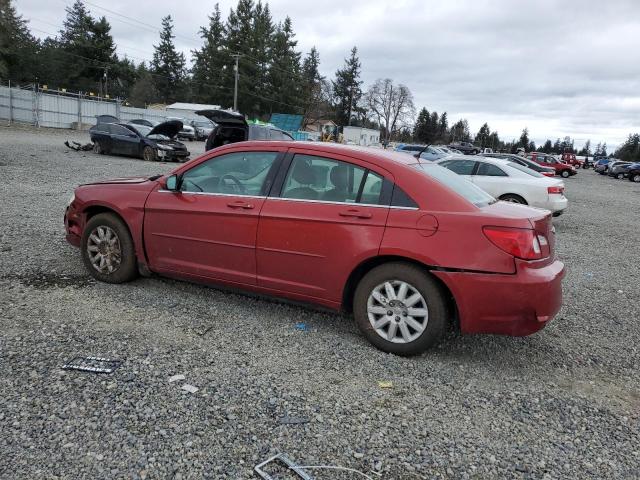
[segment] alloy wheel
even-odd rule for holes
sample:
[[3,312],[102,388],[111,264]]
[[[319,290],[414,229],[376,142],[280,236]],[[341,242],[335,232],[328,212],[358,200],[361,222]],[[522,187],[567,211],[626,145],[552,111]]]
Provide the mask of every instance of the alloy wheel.
[[87,239],[87,251],[90,263],[99,273],[108,275],[118,270],[122,261],[122,251],[120,241],[115,231],[109,227],[104,225],[95,227]]
[[427,326],[429,316],[427,302],[419,291],[409,283],[398,280],[391,280],[376,286],[369,295],[367,303],[367,310],[369,321],[375,332],[385,340],[395,343],[409,343],[421,336]]

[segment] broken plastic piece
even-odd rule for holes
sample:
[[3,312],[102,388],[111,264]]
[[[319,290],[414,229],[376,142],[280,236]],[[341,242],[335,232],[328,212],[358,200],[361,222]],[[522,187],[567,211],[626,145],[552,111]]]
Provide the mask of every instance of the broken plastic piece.
[[393,386],[393,382],[391,381],[379,381],[378,384],[379,387],[382,388],[386,389],[394,387]]
[[175,382],[176,381],[185,380],[185,376],[181,374],[177,374],[169,378],[169,383]]
[[264,480],[278,480],[263,469],[269,464],[273,467],[280,467],[284,466],[294,472],[300,478],[304,480],[313,480],[313,478],[303,471],[301,467],[295,463],[283,454],[278,454],[257,465],[254,469],[254,471],[258,476]]
[[96,373],[102,373],[111,374],[121,365],[122,361],[90,356],[88,357],[76,357],[74,358],[66,364],[62,366],[62,369],[67,370],[75,370]]
[[297,330],[306,331],[308,330],[307,326],[304,322],[300,322],[296,324],[295,327]]
[[181,390],[182,389],[190,393],[196,393],[199,389],[199,388],[189,384],[185,384],[181,386]]
[[291,425],[309,423],[310,419],[306,417],[296,417],[285,415],[279,419],[279,423],[282,424],[293,424]]

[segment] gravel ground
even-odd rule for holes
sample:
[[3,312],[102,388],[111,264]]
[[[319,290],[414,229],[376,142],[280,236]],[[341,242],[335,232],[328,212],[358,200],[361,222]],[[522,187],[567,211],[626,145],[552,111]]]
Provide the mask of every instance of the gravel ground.
[[[0,478],[181,478],[252,479],[254,465],[281,451],[301,464],[342,466],[360,470],[372,478],[396,479],[431,478],[568,478],[640,478],[640,379],[638,375],[640,328],[640,277],[636,252],[640,233],[639,186],[583,171],[565,182],[570,203],[568,213],[554,220],[558,234],[558,253],[569,269],[564,286],[565,304],[557,318],[542,332],[526,338],[488,336],[450,337],[438,348],[420,357],[407,359],[378,352],[359,335],[352,319],[161,278],[141,279],[123,286],[94,283],[84,269],[78,251],[64,242],[61,214],[74,186],[94,179],[167,172],[173,165],[69,151],[61,144],[66,138],[87,142],[86,133],[0,127],[0,223]],[[60,370],[62,365],[76,355],[97,355],[124,361],[112,376]],[[313,470],[315,479],[366,478],[336,471]],[[202,142],[187,143],[194,153],[203,150]],[[194,394],[181,389],[185,383],[199,388]],[[184,381],[168,382],[176,373],[186,376]],[[393,382],[391,388],[380,388],[380,381]],[[305,332],[295,327],[300,321],[307,325]]]

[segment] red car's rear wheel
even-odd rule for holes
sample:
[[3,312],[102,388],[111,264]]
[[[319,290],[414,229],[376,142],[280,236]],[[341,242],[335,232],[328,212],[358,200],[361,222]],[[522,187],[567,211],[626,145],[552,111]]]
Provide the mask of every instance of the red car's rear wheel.
[[438,342],[443,335],[448,318],[445,297],[439,284],[423,270],[414,265],[406,263],[390,263],[374,268],[360,281],[355,293],[353,307],[355,319],[360,329],[370,342],[383,351],[403,355],[413,355],[421,353]]

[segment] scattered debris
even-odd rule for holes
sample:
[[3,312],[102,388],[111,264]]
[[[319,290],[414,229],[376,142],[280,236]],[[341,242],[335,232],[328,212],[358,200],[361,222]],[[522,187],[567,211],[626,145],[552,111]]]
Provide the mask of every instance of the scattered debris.
[[278,454],[257,465],[254,469],[254,471],[258,476],[264,480],[276,480],[276,478],[264,470],[264,467],[268,465],[271,467],[280,468],[284,467],[289,470],[293,470],[300,479],[307,480],[313,480],[313,478],[303,471],[301,471],[301,467],[296,464],[286,456],[283,454]]
[[176,381],[185,380],[186,377],[182,374],[178,374],[169,378],[169,383],[175,382]]
[[384,389],[388,389],[393,387],[393,382],[391,381],[379,381],[378,384],[379,387]]
[[209,326],[202,331],[196,333],[200,336],[203,336],[215,327],[211,326]]
[[62,366],[62,370],[75,370],[96,373],[102,373],[111,374],[121,365],[122,361],[90,356],[88,357],[76,357],[66,364]]
[[305,424],[310,422],[310,419],[307,417],[298,417],[286,415],[284,416],[279,418],[279,423],[285,425],[290,425]]
[[72,150],[77,151],[89,151],[93,150],[94,146],[93,143],[88,143],[83,145],[77,142],[73,141],[71,142],[73,145],[70,144],[69,141],[65,141],[64,143],[66,147]]
[[308,329],[307,325],[303,322],[300,322],[295,325],[295,327],[296,329],[302,331],[308,331]]
[[182,385],[181,389],[193,394],[194,393],[196,393],[199,389],[199,388],[189,384],[185,384],[183,385]]

